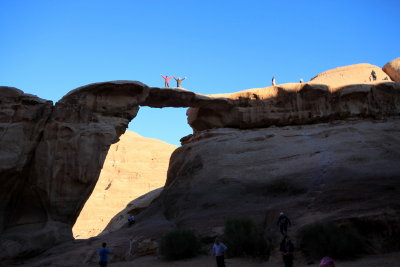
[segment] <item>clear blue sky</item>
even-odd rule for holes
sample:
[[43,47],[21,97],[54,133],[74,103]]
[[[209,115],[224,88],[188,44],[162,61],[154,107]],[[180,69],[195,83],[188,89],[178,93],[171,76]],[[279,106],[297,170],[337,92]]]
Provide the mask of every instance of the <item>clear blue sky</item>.
[[[381,67],[389,61],[400,56],[400,0],[275,1],[261,0],[226,1],[220,0],[144,1],[96,0],[0,0],[0,85],[13,86],[24,91],[55,102],[72,89],[89,83],[114,80],[139,80],[150,86],[164,86],[160,73],[188,77],[183,83],[184,88],[203,94],[223,93],[270,85],[271,76],[275,76],[278,83],[297,82],[299,78],[309,79],[320,72],[336,67],[358,63],[370,63]],[[128,128],[144,136],[157,138],[173,144],[178,144],[181,137],[191,133],[191,129],[186,123],[186,109],[163,108],[159,109],[142,108]]]

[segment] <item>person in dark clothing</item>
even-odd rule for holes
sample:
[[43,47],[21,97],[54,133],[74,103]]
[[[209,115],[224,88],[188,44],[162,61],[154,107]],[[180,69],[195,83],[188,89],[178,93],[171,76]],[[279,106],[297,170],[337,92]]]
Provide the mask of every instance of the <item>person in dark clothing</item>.
[[176,78],[174,76],[174,80],[175,79],[177,83],[177,85],[178,89],[181,85],[182,81],[186,79],[188,77],[186,77],[182,79],[180,77]]
[[131,215],[130,217],[129,215],[128,221],[128,225],[129,227],[134,224],[135,224],[135,216]]
[[284,235],[288,234],[287,233],[288,224],[290,226],[291,226],[291,222],[289,218],[282,212],[281,212],[277,222],[278,227],[279,226],[281,234]]
[[108,260],[108,256],[110,252],[108,248],[106,248],[107,244],[106,243],[102,243],[102,246],[103,248],[99,250],[100,261],[99,262],[100,267],[107,267]]
[[294,250],[294,246],[293,244],[287,235],[286,234],[283,238],[282,242],[280,244],[280,251],[281,251],[284,264],[285,267],[293,267],[293,261],[294,257],[293,256]]
[[377,78],[376,72],[373,70],[372,69],[371,74],[372,79],[374,82]]

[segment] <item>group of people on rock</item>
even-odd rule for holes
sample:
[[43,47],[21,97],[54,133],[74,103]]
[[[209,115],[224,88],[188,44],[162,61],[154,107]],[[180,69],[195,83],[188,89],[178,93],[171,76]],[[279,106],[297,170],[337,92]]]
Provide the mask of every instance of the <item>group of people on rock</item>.
[[173,76],[167,76],[167,75],[165,76],[161,74],[160,74],[161,76],[164,80],[164,86],[166,87],[170,87],[169,82],[172,78],[175,79],[178,88],[181,87],[182,81],[186,79],[188,77],[181,78],[179,77],[177,78]]
[[[183,80],[184,80],[188,77],[181,78],[179,77],[177,78],[173,76],[165,76],[161,74],[160,74],[161,76],[164,80],[164,86],[166,87],[170,87],[169,82],[172,78],[176,80],[177,85],[176,87],[180,88]],[[377,80],[377,76],[375,71],[373,70],[372,69],[369,79],[371,81],[375,81]],[[276,78],[274,77],[272,77],[272,81],[271,82],[272,86],[276,86]],[[304,81],[302,77],[299,81],[299,83],[304,83]]]

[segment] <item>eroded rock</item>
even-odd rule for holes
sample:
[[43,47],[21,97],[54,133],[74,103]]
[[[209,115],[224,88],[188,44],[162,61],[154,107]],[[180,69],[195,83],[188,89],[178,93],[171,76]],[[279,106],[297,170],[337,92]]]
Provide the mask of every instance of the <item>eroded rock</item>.
[[388,63],[383,67],[383,71],[385,71],[390,77],[393,81],[400,82],[400,58],[397,58]]

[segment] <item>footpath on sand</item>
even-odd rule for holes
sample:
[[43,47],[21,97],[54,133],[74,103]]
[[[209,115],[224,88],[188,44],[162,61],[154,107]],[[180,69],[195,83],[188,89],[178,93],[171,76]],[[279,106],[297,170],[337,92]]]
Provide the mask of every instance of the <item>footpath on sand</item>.
[[[185,267],[189,266],[194,267],[215,267],[216,265],[214,256],[200,256],[192,259],[170,262],[164,261],[155,256],[145,256],[130,262],[118,263],[109,263],[108,266],[115,267],[125,267],[129,266],[142,267],[150,266],[159,267]],[[388,266],[397,266],[400,258],[400,252],[386,254],[366,256],[354,261],[336,261],[336,265],[342,267]],[[274,267],[282,267],[284,262],[279,258],[274,258],[266,262],[241,258],[225,259],[226,266],[235,267],[259,267],[263,266]],[[295,261],[293,266],[300,267],[309,267],[318,266],[319,263],[308,265],[304,263],[300,263]]]

